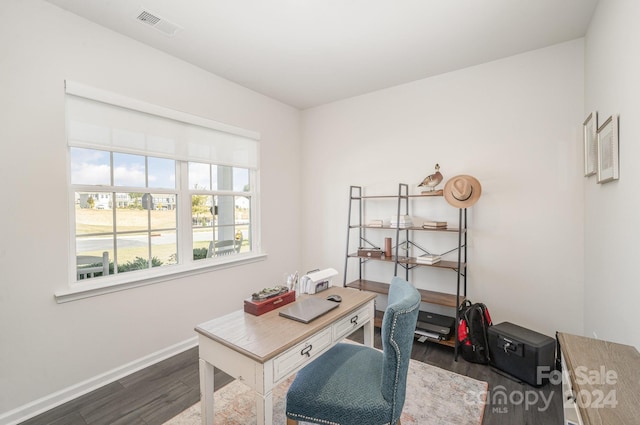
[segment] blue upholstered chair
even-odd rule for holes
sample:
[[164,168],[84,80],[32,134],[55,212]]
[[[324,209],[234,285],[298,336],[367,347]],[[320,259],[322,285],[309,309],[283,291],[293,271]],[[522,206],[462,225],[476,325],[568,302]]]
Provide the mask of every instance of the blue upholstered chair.
[[395,276],[391,283],[388,299],[388,306],[385,312],[382,327],[383,352],[369,347],[345,343],[338,344],[299,371],[287,394],[286,403],[287,425],[296,424],[300,421],[322,424],[349,425],[365,425],[400,424],[400,418],[405,399],[407,374],[415,329],[421,298],[417,290],[408,282]]

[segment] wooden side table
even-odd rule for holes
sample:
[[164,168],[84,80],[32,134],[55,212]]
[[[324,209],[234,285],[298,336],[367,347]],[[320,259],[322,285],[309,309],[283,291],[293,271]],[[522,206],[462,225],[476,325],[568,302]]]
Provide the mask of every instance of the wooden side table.
[[640,354],[635,347],[563,333],[557,333],[561,351],[564,410],[564,425],[636,425],[640,423]]

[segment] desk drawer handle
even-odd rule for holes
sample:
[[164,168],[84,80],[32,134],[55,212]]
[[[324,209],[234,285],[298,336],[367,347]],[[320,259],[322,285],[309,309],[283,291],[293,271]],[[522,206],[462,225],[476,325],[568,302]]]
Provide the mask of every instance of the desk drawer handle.
[[307,355],[305,356],[310,357],[310,352],[312,348],[312,345],[310,345],[301,350],[300,354],[303,355]]
[[350,321],[353,325],[358,325],[358,315],[357,315],[353,317],[352,317]]

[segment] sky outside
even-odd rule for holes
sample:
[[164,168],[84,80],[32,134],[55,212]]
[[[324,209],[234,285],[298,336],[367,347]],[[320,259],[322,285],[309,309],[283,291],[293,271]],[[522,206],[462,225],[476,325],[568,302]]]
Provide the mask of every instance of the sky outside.
[[[113,153],[114,186],[139,187],[174,189],[176,184],[175,179],[175,160],[152,157],[147,157],[148,163],[148,186],[145,182],[145,157],[140,155]],[[99,185],[110,186],[110,172],[111,168],[109,152],[82,148],[71,148],[71,184],[88,185]],[[218,187],[218,174],[227,168],[231,168],[233,175],[233,191],[244,191],[249,184],[249,170],[243,168],[219,166],[192,162],[189,166],[189,188],[206,190],[231,189]]]

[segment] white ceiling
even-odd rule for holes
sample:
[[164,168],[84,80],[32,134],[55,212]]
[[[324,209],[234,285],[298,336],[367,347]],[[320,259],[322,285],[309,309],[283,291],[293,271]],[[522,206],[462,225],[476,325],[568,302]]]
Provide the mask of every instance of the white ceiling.
[[[598,0],[141,0],[46,0],[94,22],[198,66],[215,74],[293,106],[302,109],[490,61],[584,36]],[[171,37],[135,19],[143,9],[183,29]]]

